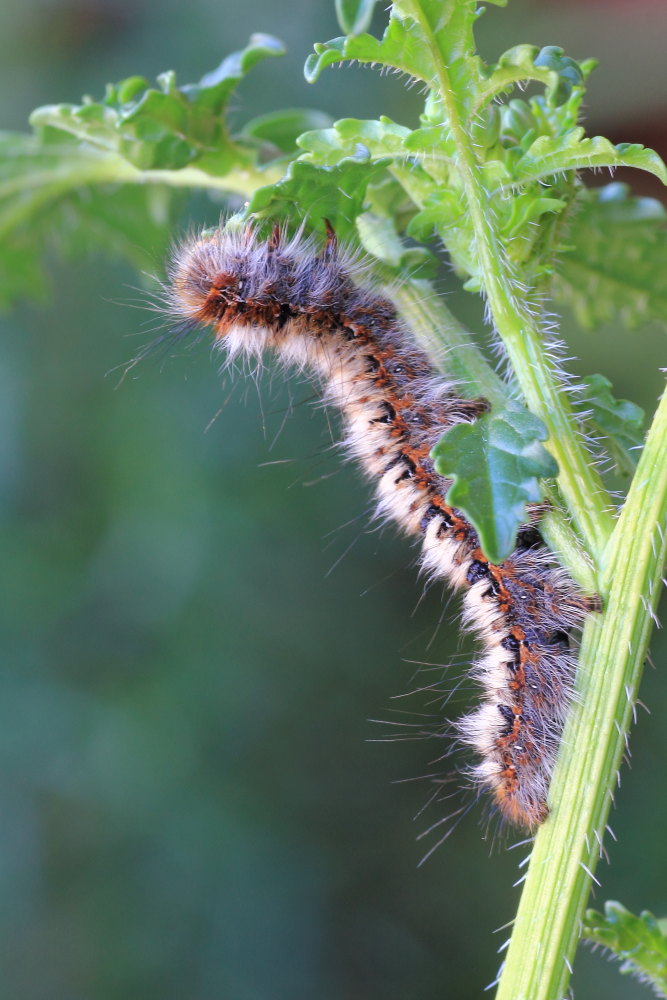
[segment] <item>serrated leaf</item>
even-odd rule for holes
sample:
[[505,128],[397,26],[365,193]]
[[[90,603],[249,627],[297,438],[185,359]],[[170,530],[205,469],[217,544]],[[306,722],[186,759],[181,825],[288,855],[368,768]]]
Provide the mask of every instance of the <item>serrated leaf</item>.
[[[472,122],[499,96],[518,86],[534,80],[545,85],[548,102],[554,105],[565,104],[576,90],[581,97],[586,76],[595,63],[591,61],[580,63],[563,54],[563,50],[555,46],[516,45],[502,55],[497,64],[486,66],[475,53],[473,26],[482,11],[473,0],[394,0],[387,28],[381,40],[367,34],[359,35],[361,21],[355,24],[355,37],[339,37],[315,46],[315,53],[308,58],[305,68],[306,80],[314,82],[324,68],[341,61],[356,61],[397,69],[424,83],[435,93],[437,85],[439,65],[445,65],[461,106],[469,110]],[[434,93],[434,106],[425,112],[424,123],[442,124],[442,106]],[[353,9],[364,0],[336,0],[342,4],[349,2]],[[506,0],[491,0],[502,7]]]
[[159,89],[153,88],[142,77],[133,77],[109,86],[102,102],[87,100],[81,105],[59,104],[36,109],[29,120],[38,133],[50,129],[61,131],[96,149],[117,153],[140,170],[177,170],[189,165],[219,176],[242,162],[251,163],[253,154],[231,139],[226,125],[225,114],[229,98],[242,77],[262,59],[284,54],[282,43],[269,35],[252,35],[248,47],[225,58],[216,70],[204,76],[198,84],[178,87],[174,72],[163,73],[158,78]]
[[585,73],[580,63],[565,55],[561,47],[554,46],[545,46],[534,59],[534,65],[538,70],[544,69],[552,73],[555,78],[550,81],[547,91],[550,99],[557,105],[565,103],[570,97],[574,88],[582,87],[585,79]]
[[601,374],[594,374],[587,377],[584,381],[586,393],[583,404],[590,413],[589,421],[604,435],[618,471],[627,475],[632,475],[635,469],[643,442],[644,432],[645,413],[641,407],[628,400],[616,400],[611,392],[612,386],[611,382]]
[[570,130],[563,136],[553,137],[542,135],[534,141],[515,165],[513,176],[517,181],[538,180],[561,172],[604,167],[633,167],[645,170],[657,176],[663,183],[667,183],[667,168],[657,153],[639,144],[622,143],[614,145],[604,137],[586,137],[583,128],[578,127]]
[[514,550],[518,527],[525,521],[527,503],[540,501],[542,494],[539,478],[556,476],[558,470],[554,459],[541,444],[547,437],[546,429],[539,419],[517,404],[508,404],[506,408],[485,414],[473,423],[461,423],[447,430],[432,451],[436,471],[454,481],[447,494],[447,502],[462,511],[475,527],[483,550],[491,562],[500,563]]
[[[433,189],[433,180],[409,152],[407,144],[411,134],[409,130],[383,116],[378,120],[343,119],[334,123],[331,128],[306,133],[299,138],[298,143],[304,152],[299,161],[323,167],[343,166],[347,163],[367,163],[376,167],[391,168],[394,180],[384,172],[374,172],[373,184],[393,185],[393,200],[395,205],[402,200],[404,207],[407,185],[413,201],[426,198]],[[395,195],[399,178],[403,187],[402,199]],[[403,207],[404,214],[410,210]]]
[[652,988],[660,996],[667,997],[667,936],[663,927],[649,911],[644,911],[637,917],[616,901],[607,901],[604,914],[591,910],[586,911],[583,923],[583,938],[608,950],[621,961],[620,971],[625,974],[631,974]]
[[[221,192],[240,190],[248,194],[267,177],[281,176],[281,160],[259,167],[257,163],[262,125],[256,123],[257,136],[234,138],[228,134],[223,114],[235,85],[256,62],[281,52],[280,44],[268,36],[254,36],[247,48],[226,58],[218,68],[194,86],[177,87],[173,73],[161,74],[157,91],[138,75],[108,86],[105,98],[98,103],[86,98],[81,105],[54,105],[37,109],[32,116],[36,134],[0,133],[0,300],[7,302],[17,295],[38,294],[43,286],[38,259],[47,245],[79,253],[84,246],[99,251],[121,253],[141,269],[152,266],[167,242],[172,216],[171,204],[188,184]],[[298,122],[292,112],[292,132],[302,125],[326,124],[326,117],[304,112]],[[284,116],[281,123],[284,144],[289,127]],[[188,167],[185,174],[175,169],[179,165]],[[272,127],[264,122],[267,134]]]
[[[438,77],[439,60],[444,59],[457,76],[466,75],[468,82],[482,82],[481,61],[475,54],[472,28],[479,14],[475,0],[396,0],[392,5],[388,26],[380,40],[368,34],[359,34],[334,39],[328,42],[315,45],[315,52],[307,59],[304,71],[307,81],[313,83],[326,67],[345,60],[351,60],[391,67],[431,86]],[[504,6],[504,0],[489,0]]]
[[356,217],[363,211],[366,191],[369,182],[383,170],[383,162],[372,164],[363,158],[358,162],[351,159],[331,167],[319,167],[302,160],[293,161],[289,166],[283,179],[275,184],[259,188],[252,197],[247,212],[261,218],[279,218],[292,221],[297,225],[307,219],[311,225],[322,228],[324,219],[329,220],[338,236],[344,239],[356,236],[355,223]]
[[554,296],[571,307],[579,323],[587,330],[614,320],[631,329],[649,321],[667,322],[667,214],[661,203],[654,199],[633,197],[626,185],[616,183],[583,192],[565,237],[565,246],[560,250],[553,288]]
[[[304,151],[299,159],[290,164],[283,178],[277,184],[258,189],[249,206],[249,212],[262,217],[274,214],[298,222],[309,217],[314,225],[319,226],[323,217],[328,219],[342,238],[356,236],[355,219],[369,207],[366,197],[367,189],[386,179],[386,168],[393,163],[403,164],[406,159],[404,139],[410,131],[384,117],[379,120],[342,119],[329,128],[309,131],[299,137],[298,145]],[[419,167],[414,167],[416,184],[418,176],[424,176]],[[375,198],[379,188],[374,187]]]
[[[602,137],[587,137],[578,122],[586,78],[595,64],[592,60],[576,62],[556,46],[517,45],[502,55],[496,65],[487,66],[475,53],[473,28],[480,11],[472,0],[394,0],[386,30],[380,40],[367,34],[335,39],[317,47],[306,66],[307,79],[315,80],[324,67],[348,59],[397,69],[426,84],[427,95],[420,128],[410,130],[389,121],[359,123],[347,118],[326,133],[300,138],[312,162],[330,166],[348,157],[375,161],[386,155],[392,158],[387,167],[411,197],[417,209],[409,234],[426,239],[435,231],[444,244],[467,289],[480,291],[483,283],[472,216],[467,209],[467,189],[459,141],[461,127],[469,133],[481,171],[483,193],[494,209],[489,215],[498,247],[527,287],[541,286],[552,275],[554,244],[561,232],[554,218],[567,210],[578,190],[577,172],[587,168],[631,166],[649,171],[667,182],[667,169],[656,153],[639,145],[615,145]],[[541,83],[546,90],[543,96],[497,103],[514,88],[530,81]]]
[[323,166],[334,166],[346,159],[370,162],[380,160],[385,161],[398,157],[401,161],[406,158],[406,139],[410,134],[410,130],[383,116],[378,120],[343,119],[335,122],[331,128],[308,132],[300,136],[298,144],[305,152],[303,160]]
[[348,35],[360,34],[368,28],[372,19],[374,8],[377,0],[335,0],[335,6],[338,22],[342,30]]
[[480,91],[479,101],[485,103],[501,94],[508,92],[516,86],[531,80],[545,84],[548,100],[555,105],[562,105],[570,99],[574,89],[583,87],[587,74],[593,67],[592,62],[580,63],[566,56],[561,48],[554,46],[539,47],[527,44],[519,44],[502,54],[497,63],[488,68],[488,82]]

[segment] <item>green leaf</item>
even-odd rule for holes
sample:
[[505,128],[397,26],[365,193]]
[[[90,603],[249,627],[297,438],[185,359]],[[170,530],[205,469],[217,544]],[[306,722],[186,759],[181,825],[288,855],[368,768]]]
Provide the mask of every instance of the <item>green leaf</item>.
[[553,103],[557,105],[565,103],[570,97],[574,89],[582,87],[585,80],[585,73],[580,63],[571,58],[564,55],[562,48],[555,46],[545,46],[539,53],[534,61],[534,65],[538,70],[543,68],[553,74],[548,86],[548,94]]
[[615,399],[611,391],[612,383],[601,374],[593,374],[584,380],[586,395],[582,405],[590,412],[589,420],[606,438],[608,447],[617,468],[622,474],[633,475],[643,442],[645,414],[642,408],[630,401]]
[[[367,34],[350,35],[315,45],[315,52],[307,59],[304,72],[308,82],[315,82],[323,69],[340,61],[353,60],[397,69],[431,87],[438,78],[439,60],[443,58],[471,83],[482,83],[481,61],[475,54],[472,26],[480,14],[475,0],[396,0],[392,5],[388,26],[381,40]],[[505,0],[489,0],[503,6]]]
[[0,304],[5,306],[19,296],[42,297],[47,285],[41,273],[40,257],[51,248],[79,257],[86,253],[110,253],[128,258],[138,270],[154,269],[156,259],[162,255],[171,237],[175,195],[160,185],[130,186],[110,184],[118,176],[119,163],[89,150],[78,150],[73,142],[60,147],[40,143],[35,136],[1,133],[0,138]]
[[411,134],[409,129],[395,123],[389,118],[383,116],[378,120],[343,119],[335,122],[331,128],[315,131],[307,132],[299,138],[298,144],[305,152],[301,159],[323,166],[334,166],[345,160],[350,159],[361,162],[381,161],[388,162],[392,157],[404,161],[406,154],[406,139]]
[[514,179],[519,181],[536,180],[566,171],[605,167],[633,167],[645,170],[657,176],[663,183],[667,183],[667,168],[657,153],[639,144],[622,143],[615,146],[604,137],[585,137],[584,128],[577,127],[570,130],[563,136],[551,137],[544,135],[535,140],[516,164],[513,174]]
[[[576,62],[556,46],[517,45],[503,54],[495,65],[486,65],[475,52],[473,28],[480,11],[472,0],[395,0],[382,39],[360,33],[317,45],[306,66],[306,77],[312,82],[326,66],[350,59],[399,70],[426,84],[426,100],[420,128],[412,130],[383,118],[378,122],[343,120],[330,129],[300,137],[311,163],[329,167],[348,158],[376,162],[388,156],[387,169],[399,181],[417,209],[408,234],[425,240],[437,233],[468,290],[479,291],[483,284],[472,215],[466,204],[467,169],[461,161],[460,134],[470,135],[471,151],[480,169],[480,194],[493,208],[491,225],[501,252],[525,286],[539,287],[552,278],[554,249],[562,235],[557,216],[563,215],[578,193],[577,172],[587,168],[631,166],[649,171],[667,182],[667,169],[657,154],[639,145],[613,144],[603,137],[587,137],[578,122],[587,77],[596,64],[591,60]],[[544,95],[501,102],[514,88],[531,81],[544,85]]]
[[565,246],[560,250],[553,287],[554,296],[573,310],[578,322],[589,330],[604,323],[621,321],[628,329],[653,321],[667,323],[667,212],[658,200],[630,196],[627,185],[615,183],[602,188],[585,191],[580,195],[578,206],[565,235]]
[[369,27],[377,0],[335,0],[336,14],[341,29],[348,35],[353,35],[362,33]]
[[363,157],[356,161],[352,158],[332,167],[319,167],[300,159],[290,164],[282,180],[258,189],[248,205],[247,212],[261,219],[274,220],[278,218],[300,225],[305,220],[312,226],[323,229],[323,219],[328,219],[340,238],[352,238],[356,237],[355,220],[364,209],[367,186],[372,180],[382,172],[384,165],[381,161],[373,164]]
[[375,215],[390,219],[398,232],[404,232],[408,223],[415,213],[414,203],[398,180],[388,172],[382,174],[369,185],[367,192],[367,201],[369,208]]
[[387,216],[378,216],[370,212],[365,212],[357,216],[356,225],[361,244],[366,251],[393,271],[396,277],[404,280],[431,279],[435,277],[438,269],[438,261],[429,250],[423,247],[406,247],[401,239],[391,218]]
[[[583,91],[583,83],[594,64],[591,60],[580,63],[564,55],[562,49],[552,46],[517,45],[502,55],[497,64],[486,66],[475,53],[473,29],[476,20],[483,11],[473,0],[394,0],[386,32],[381,39],[359,34],[368,23],[355,22],[354,37],[340,37],[315,46],[315,53],[308,58],[305,69],[306,80],[313,83],[327,66],[346,60],[384,66],[404,72],[413,78],[423,81],[432,92],[433,106],[425,112],[425,120],[442,123],[437,91],[440,64],[446,65],[462,108],[468,108],[472,120],[498,97],[529,81],[536,81],[545,85],[549,103],[555,106],[566,103],[575,95],[580,102]],[[364,0],[349,0],[354,10]],[[490,0],[503,7],[506,0]],[[350,20],[345,19],[344,30],[348,31]]]
[[649,986],[660,996],[667,997],[667,936],[663,921],[658,922],[649,911],[644,911],[637,917],[617,902],[607,901],[604,914],[591,910],[586,911],[584,918],[583,938],[608,950],[621,961],[620,971],[625,974],[632,974]]
[[200,186],[221,193],[240,191],[246,197],[261,185],[282,175],[281,160],[256,165],[262,142],[273,138],[272,153],[281,141],[287,149],[290,131],[329,123],[315,112],[292,112],[278,121],[255,123],[246,136],[231,138],[223,117],[235,84],[260,60],[282,52],[280,44],[268,36],[254,36],[246,49],[229,57],[196,85],[177,88],[172,72],[159,77],[159,90],[151,89],[144,78],[135,76],[109,86],[101,103],[87,99],[80,105],[55,105],[37,109],[32,116],[35,134],[0,133],[0,301],[7,303],[19,295],[37,295],[44,288],[39,257],[47,246],[80,253],[84,249],[124,254],[141,270],[152,267],[168,241],[177,189]]
[[472,523],[479,535],[481,547],[491,562],[499,563],[511,553],[515,546],[518,527],[525,522],[525,504],[540,501],[542,494],[538,478],[555,476],[558,470],[555,461],[539,442],[546,440],[546,431],[541,421],[519,405],[509,403],[505,409],[495,409],[472,423],[461,423],[447,430],[432,451],[436,471],[454,481],[447,494],[447,502],[461,510]]
[[[343,119],[334,123],[331,128],[306,133],[299,138],[298,144],[305,151],[299,161],[327,168],[352,163],[365,163],[386,170],[374,171],[370,199],[384,198],[383,214],[411,215],[408,202],[426,198],[433,189],[433,180],[419,164],[416,157],[408,157],[408,142],[413,133],[383,115],[379,120]],[[380,196],[378,185],[382,185],[384,195]]]
[[332,123],[331,117],[323,112],[312,109],[288,108],[258,116],[247,122],[240,133],[240,137],[248,141],[254,141],[263,146],[269,146],[287,154],[294,154],[297,140],[305,131],[327,129]]
[[555,105],[561,105],[569,101],[575,88],[583,88],[586,77],[595,64],[591,61],[580,63],[564,55],[563,50],[555,46],[548,46],[541,49],[533,45],[521,44],[513,47],[504,53],[496,64],[488,68],[488,82],[480,91],[479,101],[485,104],[498,96],[508,92],[518,85],[531,80],[545,84],[549,102]]
[[283,54],[283,45],[269,35],[253,35],[246,48],[227,57],[215,71],[204,76],[198,84],[178,87],[174,72],[163,73],[158,78],[159,89],[152,88],[142,77],[132,77],[108,88],[101,103],[86,99],[82,105],[61,104],[39,108],[31,115],[31,124],[40,133],[46,129],[54,129],[68,134],[96,149],[117,153],[140,170],[166,169],[175,170],[194,165],[211,174],[222,175],[242,161],[252,163],[253,155],[231,139],[226,125],[225,114],[231,94],[244,75],[262,59]]
[[[265,217],[278,214],[299,223],[304,217],[317,226],[327,217],[341,237],[360,237],[365,247],[398,273],[422,276],[432,274],[437,263],[430,253],[422,248],[406,248],[399,239],[398,224],[405,225],[413,211],[402,187],[387,173],[390,167],[401,175],[409,171],[413,187],[422,181],[425,190],[430,190],[431,181],[419,166],[406,160],[405,137],[411,135],[407,129],[384,117],[379,120],[342,119],[329,128],[309,131],[299,137],[298,144],[304,152],[287,170],[284,178],[274,185],[258,191],[249,206],[248,212]],[[382,247],[377,241],[378,227],[382,227],[384,236],[389,242]],[[372,229],[375,233],[370,243],[366,238]],[[369,226],[362,221],[364,212],[368,215]]]

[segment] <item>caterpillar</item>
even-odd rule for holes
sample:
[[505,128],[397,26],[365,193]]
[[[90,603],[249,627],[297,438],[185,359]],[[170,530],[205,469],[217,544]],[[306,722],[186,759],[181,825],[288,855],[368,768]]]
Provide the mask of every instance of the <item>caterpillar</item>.
[[491,564],[481,550],[476,531],[461,513],[444,502],[450,482],[435,471],[429,452],[445,429],[463,421],[473,421],[489,408],[485,401],[461,398],[453,384],[434,372],[425,354],[410,342],[410,336],[391,303],[372,286],[363,256],[340,244],[328,223],[326,243],[299,233],[291,237],[277,225],[267,239],[251,224],[242,229],[222,228],[191,237],[173,251],[164,288],[167,312],[187,331],[208,326],[229,361],[257,359],[272,350],[284,364],[311,372],[319,383],[325,402],[341,411],[345,447],[376,485],[377,515],[421,540],[421,564],[426,574],[465,591],[462,621],[478,638],[483,651],[471,669],[481,691],[481,705],[455,723],[459,739],[478,753],[480,760],[468,770],[475,788],[489,790],[502,819],[532,832],[548,816],[548,786],[573,690],[574,658],[570,650],[571,630],[581,624],[588,602],[547,552],[537,529],[529,523],[520,528],[516,549],[501,565]]

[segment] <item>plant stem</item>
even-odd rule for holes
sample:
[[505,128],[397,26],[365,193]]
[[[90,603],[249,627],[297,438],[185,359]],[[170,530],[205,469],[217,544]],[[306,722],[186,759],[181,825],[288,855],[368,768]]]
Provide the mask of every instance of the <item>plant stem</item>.
[[[428,281],[416,280],[389,283],[393,275],[385,274],[380,266],[379,277],[386,277],[385,291],[403,315],[411,330],[435,367],[451,378],[460,382],[460,391],[467,396],[481,395],[494,405],[503,406],[511,394],[508,386],[493,370],[473,341],[470,334],[436,294]],[[553,508],[540,521],[539,528],[546,542],[585,594],[595,594],[597,588],[591,560],[562,510],[554,491],[546,491]]]
[[135,172],[133,177],[128,171],[128,176],[123,178],[124,182],[163,184],[173,187],[199,188],[234,193],[249,197],[260,187],[273,184],[280,180],[284,174],[283,169],[269,167],[263,170],[254,167],[238,168],[219,176],[212,175],[195,167],[187,167],[176,170],[155,170],[141,171],[128,165]]
[[605,613],[590,616],[583,635],[575,699],[564,733],[562,746],[549,793],[554,810],[537,835],[496,1000],[561,1000],[567,987],[572,959],[580,933],[582,917],[599,854],[618,771],[626,741],[654,617],[667,550],[667,462],[667,392],[657,410],[626,501],[602,560],[600,589]]
[[551,500],[553,507],[539,522],[539,530],[546,543],[580,588],[582,592],[591,596],[598,594],[598,583],[594,565],[580,538],[574,530],[564,511],[559,504],[559,500],[554,490],[546,488],[547,499]]
[[443,119],[457,148],[457,167],[475,237],[475,249],[490,313],[529,408],[543,421],[549,432],[547,446],[559,464],[558,486],[599,574],[599,590],[605,612],[589,615],[583,634],[575,692],[548,796],[553,813],[538,832],[496,1000],[561,1000],[568,984],[573,956],[581,930],[581,919],[601,847],[615,781],[623,753],[646,652],[667,549],[665,526],[667,511],[667,394],[660,403],[622,513],[614,527],[611,501],[580,440],[570,405],[548,358],[529,294],[510,264],[496,227],[492,202],[461,110],[463,104],[419,0],[403,0],[402,5],[418,25],[438,74],[434,82],[443,110]]
[[[254,167],[233,170],[221,176],[211,175],[195,167],[188,167],[178,170],[140,170],[115,153],[81,155],[67,165],[68,169],[53,170],[21,179],[21,189],[28,192],[24,199],[11,203],[11,210],[0,210],[0,237],[29,217],[43,205],[72,190],[91,185],[138,184],[157,184],[178,188],[201,188],[223,192],[240,194],[249,198],[259,187],[277,182],[282,175],[282,171],[276,168],[258,169]],[[4,184],[0,194],[5,195],[11,192],[11,186]]]
[[423,350],[427,353],[434,366],[459,383],[463,395],[482,396],[491,403],[501,406],[505,404],[509,395],[507,386],[493,370],[475,344],[470,334],[436,294],[429,281],[413,279],[385,285],[385,291],[404,317]]
[[502,243],[494,228],[494,216],[471,139],[464,125],[450,75],[427,20],[417,0],[405,0],[403,5],[418,24],[431,49],[431,57],[438,68],[438,92],[445,114],[448,128],[457,148],[457,165],[475,233],[477,253],[490,312],[528,406],[544,423],[550,433],[546,445],[559,464],[559,483],[564,497],[589,552],[594,556],[602,551],[612,530],[611,501],[578,436],[570,405],[546,357],[542,337],[527,302],[522,300],[518,283],[504,254]]

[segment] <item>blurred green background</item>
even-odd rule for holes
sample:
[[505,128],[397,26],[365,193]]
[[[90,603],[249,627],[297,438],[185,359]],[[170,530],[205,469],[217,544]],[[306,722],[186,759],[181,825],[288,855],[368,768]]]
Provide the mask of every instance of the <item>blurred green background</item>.
[[[372,742],[394,731],[370,719],[413,723],[439,705],[394,698],[413,687],[414,661],[462,662],[469,653],[458,637],[455,602],[448,606],[437,587],[423,597],[410,546],[368,522],[369,492],[354,469],[340,465],[323,412],[310,406],[311,388],[266,376],[259,386],[221,378],[207,348],[146,361],[121,381],[122,366],[150,339],[151,315],[136,304],[141,278],[119,263],[91,258],[74,266],[51,260],[49,289],[41,305],[26,303],[4,318],[0,349],[0,575],[3,664],[0,682],[0,914],[4,955],[0,995],[17,1000],[302,1000],[468,1000],[494,978],[506,932],[492,932],[512,918],[521,850],[494,849],[474,810],[423,867],[417,867],[430,841],[415,839],[453,805],[423,808],[430,786],[412,779],[429,772],[446,746],[437,741]],[[338,34],[330,0],[190,0],[5,0],[0,13],[0,126],[20,129],[33,106],[102,92],[106,81],[174,68],[181,82],[197,79],[256,31],[274,32],[290,46],[288,58],[256,68],[234,103],[238,120],[285,105],[318,106],[338,117],[388,114],[409,124],[418,99],[397,80],[351,69],[329,71],[314,89],[304,83],[300,68],[313,42]],[[573,55],[602,58],[589,90],[590,127],[667,148],[667,10],[660,4],[516,2],[506,11],[488,10],[478,34],[488,57],[520,41],[561,44]],[[666,649],[658,635],[641,694],[653,714],[640,714],[612,823],[616,836],[595,902],[617,897],[632,909],[667,914]],[[565,318],[563,329],[581,374],[600,370],[613,380],[617,394],[653,408],[665,355],[662,331],[578,333]],[[580,1000],[642,997],[645,991],[584,950],[573,980]],[[199,196],[181,220],[216,221],[220,207]],[[456,308],[479,328],[476,304],[463,298]],[[452,688],[461,675],[455,666],[442,683]],[[471,692],[463,689],[453,711],[460,712]]]

